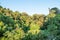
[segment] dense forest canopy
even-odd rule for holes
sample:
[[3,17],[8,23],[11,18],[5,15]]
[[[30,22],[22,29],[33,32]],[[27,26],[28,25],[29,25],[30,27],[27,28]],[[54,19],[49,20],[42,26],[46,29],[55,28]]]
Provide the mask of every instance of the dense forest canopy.
[[42,14],[35,14],[31,16],[29,15],[25,12],[19,13],[21,12],[16,11],[14,12],[8,8],[3,8],[1,5],[0,8],[0,40],[60,40],[60,9],[59,9],[56,7],[49,9],[49,14],[47,16]]

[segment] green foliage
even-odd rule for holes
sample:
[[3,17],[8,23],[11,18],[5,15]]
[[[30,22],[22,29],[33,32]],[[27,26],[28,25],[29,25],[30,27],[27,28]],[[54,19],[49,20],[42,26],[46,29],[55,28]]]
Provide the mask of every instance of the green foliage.
[[24,40],[39,40],[38,35],[34,34],[36,35],[34,35],[30,33],[26,35],[25,36],[25,37],[21,39]]
[[39,30],[39,28],[40,28],[38,24],[32,23],[31,22],[30,29],[31,30]]
[[[55,14],[57,15],[53,18],[49,18],[47,22],[45,22],[44,26],[40,29],[44,30],[48,30],[46,31],[51,32],[49,33],[52,38],[50,38],[50,39],[54,40],[52,39],[56,40],[58,36],[59,38],[60,36],[59,37],[60,33],[59,31],[60,29],[60,17],[59,19],[60,15],[60,14]],[[47,36],[48,38],[50,37],[48,36]],[[59,40],[59,39],[58,38],[58,40]]]
[[18,28],[14,30],[13,29],[10,33],[10,31],[6,31],[4,34],[5,37],[9,40],[19,40],[24,37],[25,33],[24,32],[20,27],[20,29]]
[[46,15],[35,14],[32,16],[29,15],[25,12],[20,13],[20,12],[17,11],[13,12],[12,10],[4,8],[1,6],[0,7],[0,40],[60,40],[60,9],[59,9],[55,7],[56,8],[51,8],[49,11],[49,15],[45,16]]

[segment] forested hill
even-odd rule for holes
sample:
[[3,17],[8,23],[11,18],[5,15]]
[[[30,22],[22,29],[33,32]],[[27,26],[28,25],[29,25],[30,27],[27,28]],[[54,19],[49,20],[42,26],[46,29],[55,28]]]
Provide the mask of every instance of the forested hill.
[[11,10],[7,8],[2,8],[4,7],[0,6],[0,40],[60,40],[60,9],[56,8],[56,7],[49,9],[49,14],[46,16],[42,14],[35,14],[31,16],[29,15],[25,12],[19,13],[21,12],[16,11],[14,12]]

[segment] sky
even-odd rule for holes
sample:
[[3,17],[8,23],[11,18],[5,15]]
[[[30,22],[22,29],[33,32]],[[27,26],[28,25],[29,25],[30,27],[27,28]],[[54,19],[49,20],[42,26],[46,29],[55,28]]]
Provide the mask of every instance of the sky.
[[38,14],[42,14],[47,15],[49,13],[49,9],[47,8],[51,8],[56,7],[60,9],[60,0],[0,0],[0,5],[4,7],[4,8],[8,8],[14,11],[25,12],[29,14],[29,15]]

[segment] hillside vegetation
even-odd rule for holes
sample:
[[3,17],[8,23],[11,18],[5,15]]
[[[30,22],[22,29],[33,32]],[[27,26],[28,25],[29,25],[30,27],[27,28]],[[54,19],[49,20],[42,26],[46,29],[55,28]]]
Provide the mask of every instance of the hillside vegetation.
[[16,11],[14,12],[11,10],[7,8],[2,8],[4,7],[0,6],[0,40],[60,40],[60,9],[56,8],[56,7],[49,9],[49,14],[46,16],[42,14],[35,14],[31,16],[29,15],[25,12],[19,13],[21,12]]

